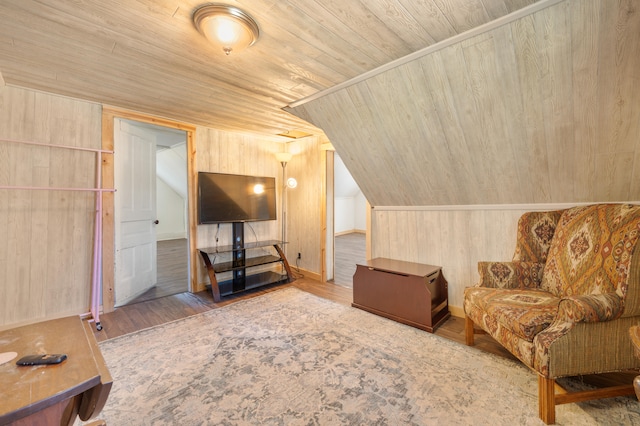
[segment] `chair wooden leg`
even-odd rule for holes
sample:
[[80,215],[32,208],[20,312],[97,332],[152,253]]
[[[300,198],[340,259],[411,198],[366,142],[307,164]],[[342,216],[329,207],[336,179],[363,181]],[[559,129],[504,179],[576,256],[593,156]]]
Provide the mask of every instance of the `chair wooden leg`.
[[539,418],[546,424],[555,424],[555,379],[551,379],[538,375],[539,407]]
[[472,320],[467,316],[465,314],[465,341],[466,345],[471,346],[475,345],[474,344],[474,324]]

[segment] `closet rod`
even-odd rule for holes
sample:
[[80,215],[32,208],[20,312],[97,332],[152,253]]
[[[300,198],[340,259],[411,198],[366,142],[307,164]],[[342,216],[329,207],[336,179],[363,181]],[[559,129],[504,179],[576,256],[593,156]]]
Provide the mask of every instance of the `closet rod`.
[[0,141],[5,142],[15,143],[22,144],[39,146],[44,147],[51,147],[68,149],[93,152],[113,154],[112,150],[95,149],[91,148],[80,147],[64,145],[50,144],[42,143],[38,142],[17,140],[12,139],[0,138]]
[[7,189],[30,190],[34,190],[57,191],[79,191],[102,192],[115,192],[115,189],[101,188],[77,188],[69,187],[71,188],[59,187],[42,187],[20,186],[0,186],[0,189]]

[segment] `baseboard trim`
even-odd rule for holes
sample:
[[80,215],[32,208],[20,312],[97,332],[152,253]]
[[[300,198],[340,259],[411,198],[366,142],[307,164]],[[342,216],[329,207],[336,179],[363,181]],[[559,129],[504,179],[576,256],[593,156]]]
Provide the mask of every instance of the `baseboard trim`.
[[449,310],[452,316],[459,318],[463,318],[465,317],[464,310],[462,307],[453,306],[449,306]]
[[342,236],[355,233],[361,234],[365,234],[366,236],[366,230],[363,230],[353,229],[351,230],[338,232],[334,234],[335,237]]
[[296,276],[297,275],[301,275],[306,278],[312,279],[317,281],[321,281],[320,277],[321,278],[320,274],[306,270],[300,268],[296,268],[292,266],[292,267],[294,278],[301,278]]
[[156,240],[157,241],[163,241],[181,239],[187,239],[187,236],[183,234],[177,233],[167,233],[163,234],[158,234]]

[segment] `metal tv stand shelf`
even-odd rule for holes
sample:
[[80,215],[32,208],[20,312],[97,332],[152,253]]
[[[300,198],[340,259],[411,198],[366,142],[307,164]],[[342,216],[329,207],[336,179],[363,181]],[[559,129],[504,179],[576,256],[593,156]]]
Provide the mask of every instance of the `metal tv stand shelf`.
[[[211,283],[211,290],[215,302],[219,302],[222,296],[226,296],[274,283],[291,282],[293,275],[289,264],[281,247],[285,242],[278,240],[268,240],[249,243],[244,243],[242,223],[233,223],[233,245],[205,248],[199,249],[208,273]],[[247,250],[264,248],[273,247],[276,253],[251,257],[247,257]],[[219,254],[231,254],[232,260],[216,263],[215,258]],[[273,269],[264,270],[265,265],[281,263],[285,273]],[[216,274],[231,272],[232,278],[218,282]],[[211,254],[215,260],[211,262]]]

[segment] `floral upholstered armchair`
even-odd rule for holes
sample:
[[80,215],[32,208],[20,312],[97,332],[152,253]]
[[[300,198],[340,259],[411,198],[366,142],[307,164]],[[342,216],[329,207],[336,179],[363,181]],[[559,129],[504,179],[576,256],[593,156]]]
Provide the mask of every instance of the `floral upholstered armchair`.
[[512,262],[479,262],[480,281],[476,286],[465,289],[464,299],[466,344],[474,345],[474,333],[487,333],[538,374],[540,418],[547,424],[555,423],[555,405],[592,399],[634,394],[633,384],[595,391],[555,394],[555,378],[640,368],[640,360],[635,356],[628,332],[631,326],[640,323],[640,252],[637,248],[640,231],[640,206],[625,204],[601,204],[577,207],[561,211],[525,213],[519,220],[516,251]]

